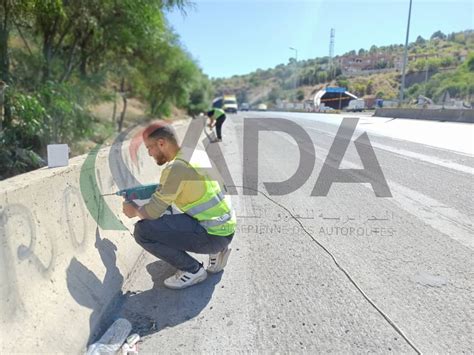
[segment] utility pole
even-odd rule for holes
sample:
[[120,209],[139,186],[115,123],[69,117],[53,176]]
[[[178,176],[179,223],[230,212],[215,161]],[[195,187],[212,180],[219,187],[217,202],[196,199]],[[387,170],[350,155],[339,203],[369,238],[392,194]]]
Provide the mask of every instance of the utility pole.
[[289,49],[295,51],[295,72],[296,76],[295,81],[295,91],[298,85],[298,73],[297,69],[298,67],[297,63],[298,59],[298,52],[296,48],[290,47],[289,48]]
[[405,79],[405,75],[407,60],[408,42],[409,38],[409,34],[410,24],[411,14],[412,0],[410,0],[409,7],[408,20],[407,24],[406,39],[405,44],[403,61],[402,70],[402,74],[400,90],[400,100],[399,105],[401,105],[403,101],[404,97]]
[[330,32],[330,36],[329,55],[329,74],[333,73],[333,79],[335,76],[335,67],[333,64],[334,49],[335,35],[335,29],[333,28],[331,28]]
[[426,68],[425,79],[424,92],[424,96],[427,97],[427,85],[429,70],[429,64],[427,58],[426,60]]
[[329,72],[328,79],[330,78],[332,73],[332,78],[336,78],[336,66],[335,66],[332,58],[334,57],[334,41],[336,37],[336,30],[333,28],[331,28],[331,31],[329,35],[329,69],[328,74]]
[[298,52],[296,48],[290,47],[289,48],[289,49],[295,51],[295,60],[297,63],[298,57]]

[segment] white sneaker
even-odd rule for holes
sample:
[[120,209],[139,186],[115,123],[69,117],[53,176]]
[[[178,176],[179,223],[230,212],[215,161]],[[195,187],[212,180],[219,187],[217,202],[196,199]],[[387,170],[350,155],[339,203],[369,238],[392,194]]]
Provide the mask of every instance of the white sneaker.
[[232,249],[231,249],[227,247],[224,250],[216,254],[210,254],[209,257],[209,265],[207,269],[208,272],[213,273],[217,273],[223,270],[227,263],[230,253]]
[[203,281],[207,278],[207,273],[205,269],[201,266],[199,270],[194,274],[190,272],[187,272],[179,270],[176,273],[176,274],[168,278],[164,281],[164,285],[169,288],[174,289],[182,289],[194,285]]

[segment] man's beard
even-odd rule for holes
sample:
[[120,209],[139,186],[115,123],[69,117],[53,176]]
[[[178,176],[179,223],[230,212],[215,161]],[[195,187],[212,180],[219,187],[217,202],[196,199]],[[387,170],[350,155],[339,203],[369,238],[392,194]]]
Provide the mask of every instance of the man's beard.
[[161,166],[165,164],[166,162],[166,158],[162,155],[160,154],[159,156],[155,157],[155,160],[158,166]]

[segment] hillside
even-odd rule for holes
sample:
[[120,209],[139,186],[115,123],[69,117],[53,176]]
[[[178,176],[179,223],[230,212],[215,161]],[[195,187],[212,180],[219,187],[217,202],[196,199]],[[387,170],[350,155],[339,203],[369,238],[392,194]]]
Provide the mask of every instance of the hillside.
[[179,108],[192,115],[207,109],[212,95],[211,83],[181,43],[179,37],[165,20],[165,14],[173,9],[182,10],[191,5],[186,1],[152,0],[146,1],[109,1],[91,2],[57,1],[8,1],[0,3],[0,180],[44,165],[47,145],[54,143],[68,144],[74,154],[82,153],[95,144],[102,143],[128,126],[145,119],[167,118]]
[[[220,78],[212,81],[217,94],[236,93],[239,102],[248,102],[253,105],[263,102],[272,107],[280,100],[296,102],[311,99],[315,92],[324,87],[337,85],[345,87],[354,94],[360,97],[370,95],[386,99],[396,99],[399,93],[403,58],[404,45],[391,45],[380,47],[373,46],[368,49],[353,50],[342,55],[334,57],[331,64],[328,57],[296,61],[292,57],[287,64],[280,64],[273,68],[265,70],[260,69],[245,75],[237,75],[230,78]],[[408,100],[416,98],[420,94],[439,100],[448,91],[451,98],[456,98],[472,102],[474,75],[472,71],[463,72],[462,66],[474,52],[474,30],[465,31],[446,35],[440,31],[435,32],[428,40],[418,36],[415,42],[410,43],[408,49],[408,62],[406,74],[406,91],[405,96]]]

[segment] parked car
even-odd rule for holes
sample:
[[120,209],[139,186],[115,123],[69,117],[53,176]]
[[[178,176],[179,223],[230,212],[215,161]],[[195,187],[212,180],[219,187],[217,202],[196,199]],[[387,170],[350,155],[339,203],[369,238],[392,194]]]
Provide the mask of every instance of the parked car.
[[260,104],[257,106],[257,110],[260,111],[266,111],[267,109],[267,105],[262,103],[263,104]]
[[335,109],[329,106],[322,106],[317,110],[320,112],[331,112],[335,111]]
[[350,100],[348,105],[346,109],[349,112],[362,112],[365,108],[365,103],[363,99],[352,99],[354,100]]
[[249,111],[250,107],[251,106],[247,103],[245,102],[241,104],[239,108],[242,111]]

